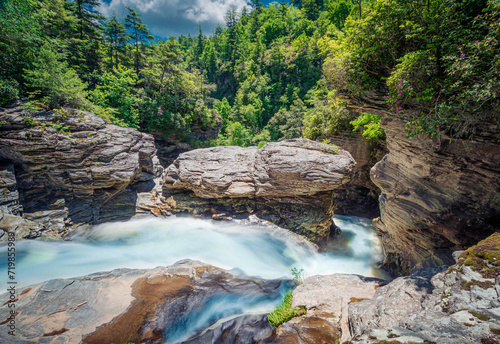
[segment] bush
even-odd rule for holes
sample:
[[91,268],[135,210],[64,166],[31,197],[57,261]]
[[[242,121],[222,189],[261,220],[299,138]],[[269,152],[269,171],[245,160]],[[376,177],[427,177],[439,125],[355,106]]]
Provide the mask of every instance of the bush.
[[362,134],[363,137],[368,140],[375,140],[379,139],[384,138],[385,134],[383,128],[381,128],[380,123],[381,116],[373,114],[362,113],[356,120],[349,122],[354,127],[353,131],[358,131],[362,126],[366,129],[363,129]]
[[0,106],[4,106],[9,104],[19,98],[19,85],[17,81],[13,80],[4,80],[0,79]]

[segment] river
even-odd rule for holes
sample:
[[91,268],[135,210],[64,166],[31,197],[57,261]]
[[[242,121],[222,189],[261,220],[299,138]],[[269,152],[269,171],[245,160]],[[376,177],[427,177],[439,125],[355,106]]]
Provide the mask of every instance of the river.
[[[374,266],[383,258],[380,244],[370,220],[356,217],[335,216],[334,221],[343,232],[329,243],[326,252],[318,253],[312,245],[285,230],[273,226],[244,222],[230,222],[199,219],[188,217],[171,216],[167,218],[146,217],[95,226],[89,231],[73,233],[71,241],[54,241],[24,240],[16,242],[16,281],[20,287],[55,278],[69,278],[117,268],[151,268],[163,265],[170,265],[182,259],[194,259],[242,274],[267,279],[291,279],[291,268],[302,269],[304,277],[320,274],[345,273],[379,277],[384,274]],[[190,326],[176,335],[179,340],[184,339],[193,331],[210,325],[207,319],[222,318],[244,312],[269,312],[281,299],[284,291],[272,297],[256,300],[251,297],[240,300],[217,300],[189,322]],[[7,259],[1,259],[0,276],[7,276]],[[4,244],[0,249],[0,255],[6,257],[8,248]],[[2,279],[2,289],[6,290],[6,279]]]

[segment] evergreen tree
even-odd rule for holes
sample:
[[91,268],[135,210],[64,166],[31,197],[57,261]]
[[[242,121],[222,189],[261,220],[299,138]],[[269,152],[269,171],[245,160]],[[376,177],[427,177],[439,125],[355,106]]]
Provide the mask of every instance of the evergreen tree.
[[[106,39],[106,41],[109,45],[109,53],[111,68],[118,65],[120,63],[119,58],[119,54],[123,52],[124,47],[126,43],[129,39],[125,25],[117,21],[114,16],[106,22],[104,28],[104,32]],[[114,63],[112,62],[114,58]]]
[[130,37],[133,42],[135,49],[135,69],[137,74],[139,74],[141,61],[143,59],[142,52],[144,49],[146,43],[154,38],[150,33],[150,32],[146,25],[142,23],[141,15],[136,12],[133,8],[127,6],[128,13],[126,19],[125,17],[126,26],[130,33]]

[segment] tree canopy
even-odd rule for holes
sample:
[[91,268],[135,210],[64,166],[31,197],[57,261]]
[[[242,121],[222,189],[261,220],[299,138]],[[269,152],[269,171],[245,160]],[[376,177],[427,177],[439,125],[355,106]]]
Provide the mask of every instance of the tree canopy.
[[383,135],[377,117],[353,113],[347,109],[347,102],[374,92],[385,95],[388,110],[407,121],[407,135],[424,134],[435,136],[444,130],[455,136],[470,135],[481,122],[499,122],[499,74],[500,4],[493,0],[309,0],[273,3],[267,6],[256,0],[241,11],[230,5],[224,16],[226,26],[218,26],[209,37],[198,24],[197,34],[155,40],[137,9],[129,7],[123,22],[114,17],[106,18],[98,12],[100,2],[96,0],[8,0],[0,5],[0,106],[22,97],[38,98],[53,107],[69,106],[92,110],[114,122],[185,140],[194,140],[191,132],[219,132],[218,138],[205,142],[191,142],[201,145],[227,144],[258,145],[271,140],[300,137],[323,140],[332,135],[347,134],[353,130],[368,128],[365,137],[372,139]]

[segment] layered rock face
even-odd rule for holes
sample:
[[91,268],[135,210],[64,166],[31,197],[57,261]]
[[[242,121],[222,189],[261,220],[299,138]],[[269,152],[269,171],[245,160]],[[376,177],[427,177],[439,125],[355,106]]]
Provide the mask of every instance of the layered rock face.
[[[387,285],[377,289],[373,298],[349,305],[349,320],[352,337],[359,343],[376,343],[394,340],[404,343],[409,342],[433,342],[446,344],[465,343],[500,343],[500,234],[495,234],[460,254],[457,263],[449,268],[426,268],[414,271],[410,276],[398,278]],[[446,271],[436,274],[440,270]]]
[[371,142],[362,137],[361,133],[357,132],[349,136],[334,136],[330,138],[330,142],[341,147],[349,152],[357,163],[353,170],[351,179],[349,182],[334,190],[334,198],[335,202],[334,209],[335,214],[361,217],[368,218],[374,218],[380,215],[378,203],[379,190],[373,183],[370,178],[370,170],[387,152],[383,143],[377,142]]
[[389,154],[373,167],[371,174],[372,181],[381,189],[380,204],[381,217],[373,222],[382,237],[386,257],[384,267],[397,274],[407,274],[414,268],[454,263],[450,255],[453,251],[466,248],[500,228],[500,146],[498,142],[498,128],[492,125],[478,130],[472,140],[451,139],[445,136],[433,140],[426,137],[405,138],[404,123],[387,115],[382,121],[386,134]]
[[[120,269],[77,278],[52,280],[19,290],[18,298],[15,302],[15,336],[8,335],[10,322],[9,294],[0,295],[0,316],[2,320],[0,327],[0,342],[15,344],[50,343],[83,343],[87,344],[120,343],[150,343],[181,342],[188,331],[200,332],[218,319],[204,313],[212,303],[219,306],[220,316],[224,316],[221,309],[225,306],[229,311],[228,315],[244,311],[236,307],[229,301],[218,304],[216,299],[238,300],[238,298],[249,298],[265,300],[279,297],[282,281],[268,281],[240,278],[226,271],[195,261],[183,261],[171,266],[145,270]],[[259,338],[273,337],[273,328],[267,322],[259,333]]]
[[0,111],[0,176],[2,191],[0,195],[0,208],[3,218],[22,215],[25,220],[33,221],[46,232],[61,233],[69,228],[81,225],[128,218],[136,213],[136,201],[140,192],[147,192],[154,186],[153,179],[161,174],[162,170],[155,155],[155,148],[153,136],[132,129],[106,124],[104,120],[91,113],[72,110],[35,112],[19,106]]
[[218,147],[195,150],[181,154],[165,171],[163,180],[164,196],[172,211],[188,211],[198,214],[208,213],[216,217],[253,214],[304,236],[313,242],[321,244],[326,242],[332,222],[333,208],[333,190],[348,181],[355,163],[350,154],[339,147],[327,145],[305,139],[297,139],[270,143],[259,149],[252,147],[247,148],[235,147]]

